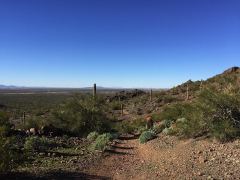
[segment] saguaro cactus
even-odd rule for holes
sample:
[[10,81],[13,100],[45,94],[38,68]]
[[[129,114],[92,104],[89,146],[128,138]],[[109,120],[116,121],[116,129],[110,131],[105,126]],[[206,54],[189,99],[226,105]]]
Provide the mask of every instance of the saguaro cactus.
[[124,113],[124,106],[125,105],[121,104],[121,114],[123,117]]
[[25,124],[26,114],[27,113],[23,112],[22,121],[23,124]]
[[187,85],[186,100],[189,100],[189,85]]
[[152,101],[153,92],[151,88],[150,93],[150,101]]
[[201,80],[200,86],[200,90],[204,89],[203,88],[203,80]]
[[93,97],[95,98],[97,93],[97,89],[96,82],[93,86]]

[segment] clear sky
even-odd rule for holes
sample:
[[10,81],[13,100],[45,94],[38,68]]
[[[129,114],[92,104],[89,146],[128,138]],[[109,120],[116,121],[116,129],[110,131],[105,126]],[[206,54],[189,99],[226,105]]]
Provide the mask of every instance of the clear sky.
[[0,84],[27,86],[78,87],[89,86],[96,82],[99,86],[116,87],[137,87],[162,88],[174,86],[190,79],[195,80],[205,79],[223,71],[227,68],[240,65],[240,0],[235,0],[0,0]]

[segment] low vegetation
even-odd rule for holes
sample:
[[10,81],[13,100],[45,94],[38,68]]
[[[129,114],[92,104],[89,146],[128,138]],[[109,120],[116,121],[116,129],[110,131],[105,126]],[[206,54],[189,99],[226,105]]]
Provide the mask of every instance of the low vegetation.
[[94,143],[92,144],[91,148],[92,150],[96,150],[103,151],[107,148],[108,144],[112,138],[111,134],[109,133],[104,133],[106,134],[99,135],[96,139]]
[[54,141],[47,139],[49,138],[43,137],[34,136],[26,138],[24,146],[24,149],[29,152],[44,152],[50,149],[51,148],[57,147],[57,145]]
[[11,126],[12,126],[9,122],[9,118],[8,114],[4,112],[0,112],[0,173],[4,173],[9,172],[21,159],[22,161],[22,156],[21,152],[19,152],[16,141],[15,137],[7,137],[10,135],[11,131]]
[[[188,103],[179,103],[168,107],[164,110],[162,114],[162,118],[167,118],[171,123],[168,125],[173,124],[169,127],[168,131],[172,130],[172,133],[183,137],[195,137],[207,134],[220,140],[223,141],[231,140],[239,136],[240,128],[240,106],[239,95],[237,94],[220,93],[209,90],[204,90],[195,101]],[[166,128],[165,132],[168,130]]]
[[[100,95],[94,98],[88,94],[71,96],[60,96],[54,95],[51,99],[48,94],[42,101],[41,98],[44,95],[22,95],[24,96],[14,95],[9,99],[9,95],[0,95],[3,99],[2,104],[6,104],[7,108],[0,112],[0,173],[5,173],[11,171],[14,166],[21,164],[24,168],[25,156],[30,160],[34,160],[47,167],[47,163],[53,164],[58,167],[61,162],[68,164],[71,162],[83,159],[99,151],[103,152],[111,145],[111,141],[124,134],[136,137],[140,135],[139,139],[140,143],[145,143],[155,138],[157,134],[162,133],[177,136],[183,138],[193,138],[204,136],[215,138],[222,142],[227,142],[240,137],[240,104],[239,77],[233,73],[226,73],[202,82],[199,81],[195,82],[189,81],[172,89],[154,94],[152,100],[149,99],[149,94],[141,91],[129,92],[122,92],[114,96],[106,98]],[[147,131],[145,117],[147,115],[152,115],[155,126],[151,129]],[[120,115],[121,104],[123,104],[126,112],[123,116]],[[186,100],[186,87],[189,87],[189,99]],[[22,113],[26,111],[26,115],[24,125]],[[45,130],[47,134],[41,134],[38,130]],[[35,128],[36,132],[31,134],[29,130]],[[76,156],[80,158],[73,161],[72,156]],[[16,98],[16,103],[14,106],[14,98]],[[31,162],[28,167],[31,167]]]
[[88,140],[91,141],[95,141],[99,135],[99,133],[95,131],[93,132],[91,132],[87,137]]
[[150,140],[154,139],[156,137],[156,133],[152,130],[146,130],[148,131],[144,131],[139,138],[140,143],[143,144],[149,141]]
[[95,131],[102,133],[110,130],[110,123],[109,119],[104,112],[104,109],[106,109],[104,100],[100,98],[93,98],[90,96],[85,95],[87,96],[77,96],[63,104],[54,112],[54,116],[52,120],[52,124],[56,127],[68,132],[74,135],[79,136],[87,136],[90,132]]

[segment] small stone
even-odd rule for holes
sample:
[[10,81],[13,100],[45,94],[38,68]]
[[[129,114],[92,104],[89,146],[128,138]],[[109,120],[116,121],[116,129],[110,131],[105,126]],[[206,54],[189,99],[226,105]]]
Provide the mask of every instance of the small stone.
[[48,153],[48,157],[52,156],[51,155],[51,153]]
[[202,163],[206,163],[208,160],[201,156],[199,158],[199,162]]
[[202,151],[198,151],[197,154],[202,154],[203,152]]
[[210,180],[214,180],[215,179],[211,176],[207,176],[209,177],[206,179]]
[[203,176],[205,174],[201,172],[198,172],[197,175],[199,176]]
[[44,153],[39,153],[39,156],[44,156],[46,154]]
[[212,152],[216,150],[214,148],[210,148],[209,151]]

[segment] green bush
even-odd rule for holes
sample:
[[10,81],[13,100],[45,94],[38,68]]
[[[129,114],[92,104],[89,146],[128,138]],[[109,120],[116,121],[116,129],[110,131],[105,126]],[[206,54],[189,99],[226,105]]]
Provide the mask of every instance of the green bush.
[[40,117],[34,116],[26,118],[25,123],[23,128],[25,129],[29,129],[32,128],[39,129],[44,126],[48,125],[47,121]]
[[100,98],[94,98],[91,96],[84,95],[86,96],[77,96],[67,102],[59,107],[59,109],[55,112],[54,113],[54,117],[52,120],[51,124],[52,124],[58,128],[65,130],[63,131],[68,131],[73,134],[79,136],[86,136],[91,132],[96,131],[101,133],[104,132],[108,131],[110,128],[110,122],[108,118],[105,113],[106,107],[104,103],[104,100]]
[[54,142],[44,137],[40,137],[42,138],[35,136],[27,138],[24,145],[24,149],[29,152],[43,152],[51,148],[53,148],[57,146]]
[[23,158],[23,154],[21,153],[19,153],[19,148],[18,150],[15,144],[14,138],[6,138],[0,137],[0,174],[9,172],[13,167],[19,163],[20,163]]
[[174,129],[171,127],[167,128],[166,128],[161,132],[166,135],[170,135],[174,134]]
[[0,111],[0,137],[4,137],[8,135],[10,133],[11,129],[11,125],[9,121],[9,117],[7,113]]
[[123,133],[132,133],[142,131],[140,130],[145,129],[146,125],[146,123],[144,119],[134,119],[136,120],[128,121],[123,121],[120,123],[118,123],[116,127],[115,127],[118,132]]
[[9,142],[5,139],[0,137],[0,173],[4,173],[10,169],[11,165],[11,155],[9,149]]
[[153,132],[155,132],[155,134],[159,134],[160,133],[165,129],[165,125],[163,124],[159,124],[161,125],[155,125],[153,128]]
[[110,105],[111,109],[114,110],[121,110],[121,104],[117,101],[113,101]]
[[91,148],[94,150],[98,150],[103,151],[107,148],[108,144],[112,138],[111,134],[109,133],[104,133],[106,134],[99,135],[95,141],[92,145]]
[[95,141],[99,135],[99,133],[94,131],[95,132],[91,132],[87,137],[88,140],[91,141]]
[[[221,93],[210,90],[205,90],[200,93],[198,98],[194,102],[188,103],[179,103],[165,108],[162,114],[162,117],[172,119],[172,125],[174,125],[172,133],[184,137],[194,137],[201,136],[205,134],[209,134],[214,137],[222,141],[227,141],[235,138],[240,135],[240,105],[239,94],[229,93]],[[164,132],[169,130],[167,128]],[[169,126],[166,127],[169,128]]]
[[175,103],[177,104],[168,105],[170,106],[165,106],[162,113],[159,115],[159,119],[162,121],[165,120],[172,121],[170,122],[175,121],[179,118],[180,118],[184,117],[185,111],[187,111],[189,109],[190,105],[187,103]]
[[143,132],[139,138],[140,143],[143,144],[155,138],[156,136],[155,132],[151,131],[153,130],[150,130]]

